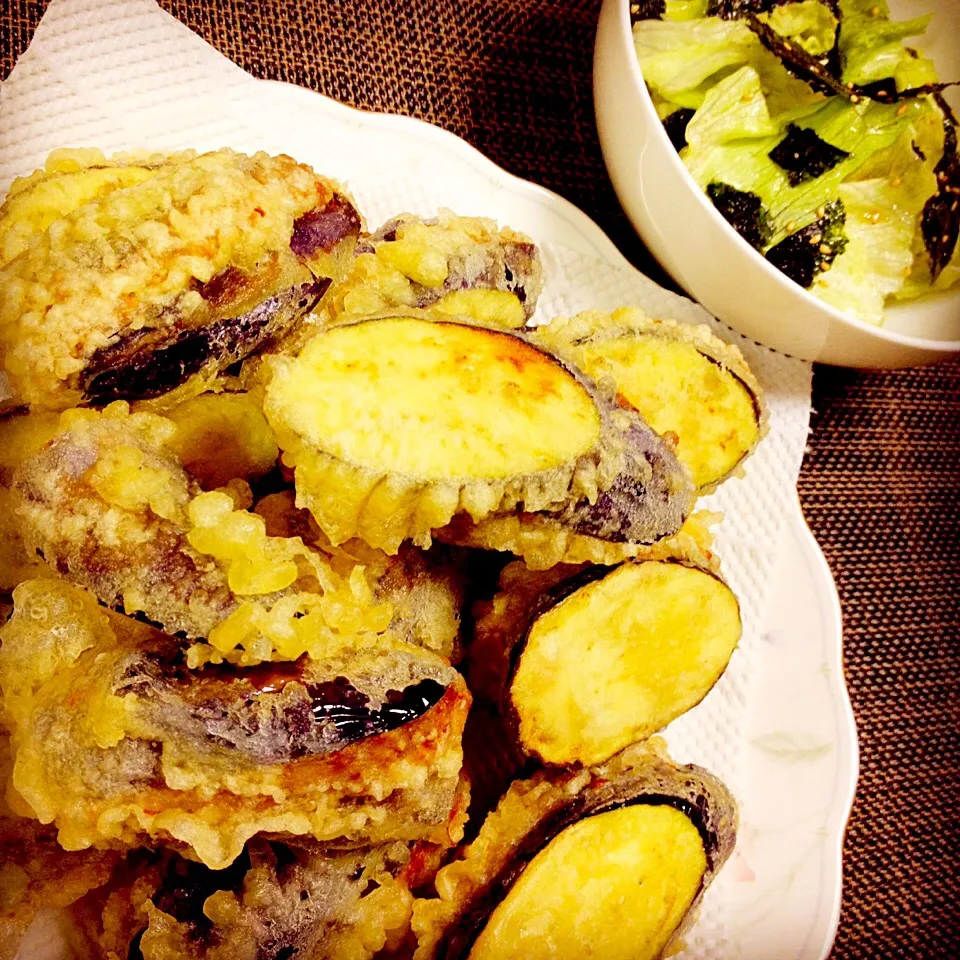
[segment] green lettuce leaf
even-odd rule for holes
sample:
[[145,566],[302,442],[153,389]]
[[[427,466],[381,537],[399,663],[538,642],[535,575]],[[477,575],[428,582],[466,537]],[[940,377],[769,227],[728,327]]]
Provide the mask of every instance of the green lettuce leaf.
[[767,51],[744,23],[708,17],[703,19],[681,22],[647,20],[636,23],[633,28],[634,42],[644,77],[653,97],[680,107],[697,109],[704,103],[707,94],[716,83],[745,66],[752,66],[758,73],[770,113],[783,116],[777,122],[783,124],[803,115],[824,100],[823,96],[812,91],[808,85],[790,75],[776,56]]
[[647,20],[636,23],[633,29],[634,41],[641,68],[648,86],[663,98],[686,107],[699,107],[709,89],[717,79],[749,62],[761,46],[751,31],[743,23],[710,17],[686,22]]
[[[842,98],[832,98],[806,117],[801,125],[812,129],[820,138],[851,155],[820,176],[792,186],[787,173],[769,157],[769,153],[780,141],[780,135],[718,143],[703,143],[685,148],[682,156],[693,177],[704,190],[709,183],[720,182],[760,197],[770,216],[773,232],[769,242],[773,245],[817,217],[818,210],[837,197],[840,184],[847,180],[874,154],[891,146],[911,125],[921,108],[912,102],[902,106],[865,101],[855,104]],[[689,125],[697,124],[696,114]]]
[[813,56],[819,56],[827,53],[833,49],[836,39],[838,20],[824,3],[819,0],[803,0],[775,7],[769,13],[760,17],[768,23],[770,27],[783,37],[789,38]]
[[688,124],[686,131],[687,142],[693,149],[726,143],[745,138],[767,137],[776,135],[779,131],[779,126],[771,120],[762,88],[759,73],[751,66],[745,66],[715,84],[707,93],[702,104]]
[[[898,89],[921,85],[914,82],[917,66],[909,63],[914,59],[901,42],[906,38],[924,34],[932,15],[899,22],[890,20],[889,8],[883,0],[840,0],[841,15],[839,41],[842,66],[842,78],[845,83],[868,84],[885,78],[896,77]],[[901,87],[901,79],[907,82]]]
[[[857,178],[841,185],[837,191],[847,213],[846,230],[848,242],[845,252],[837,258],[829,271],[820,275],[812,290],[822,299],[868,322],[882,323],[884,303],[891,296],[902,297],[914,272],[917,253],[915,243],[920,215],[926,201],[938,188],[930,157],[922,163],[914,152],[915,130],[912,126],[889,148],[874,155],[857,173]],[[919,292],[929,292],[929,274],[926,286]]]
[[885,178],[841,184],[837,192],[844,205],[847,216],[845,228],[847,237],[847,248],[834,262],[830,270],[819,275],[812,289],[819,298],[867,322],[878,324],[882,322],[885,299],[903,287],[913,260],[912,243],[916,216],[896,204],[896,192]]
[[666,0],[663,19],[680,22],[705,17],[710,0]]

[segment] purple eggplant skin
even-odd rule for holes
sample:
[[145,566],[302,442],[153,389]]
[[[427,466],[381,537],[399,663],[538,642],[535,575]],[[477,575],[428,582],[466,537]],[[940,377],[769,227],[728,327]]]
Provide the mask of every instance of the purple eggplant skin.
[[705,769],[692,765],[678,767],[666,760],[656,759],[640,767],[623,771],[609,779],[603,775],[603,767],[594,771],[595,776],[587,786],[541,818],[511,851],[506,862],[492,880],[478,890],[459,917],[447,928],[435,954],[436,960],[466,960],[495,908],[505,899],[530,862],[566,828],[589,817],[636,805],[669,805],[684,814],[699,831],[708,864],[700,888],[686,917],[693,917],[704,891],[731,854],[736,840],[737,805],[726,787]]
[[[290,331],[301,317],[313,310],[331,285],[332,277],[310,276],[309,261],[320,254],[332,254],[339,246],[354,244],[361,231],[361,215],[346,196],[336,192],[323,208],[308,212],[294,222],[289,248],[304,264],[302,270],[305,280],[278,291],[270,291],[271,266],[265,263],[262,279],[229,266],[206,282],[194,284],[214,319],[202,326],[177,328],[175,304],[162,327],[149,327],[120,335],[115,341],[95,351],[81,375],[79,384],[86,404],[101,405],[120,399],[131,400],[154,398],[176,388],[193,375],[207,369],[222,370],[273,343]],[[262,299],[253,307],[233,315],[234,304],[246,305],[258,299],[258,287],[263,287]]]
[[223,319],[204,327],[182,331],[171,340],[167,331],[144,329],[125,336],[94,353],[80,379],[85,402],[98,407],[117,400],[149,399],[169,392],[209,365],[222,369],[248,356],[291,328],[298,319],[316,307],[332,281],[325,278],[293,287],[264,301],[249,311],[237,317]]
[[[495,236],[487,242],[479,242],[449,257],[447,278],[441,286],[431,287],[411,281],[415,299],[411,306],[422,309],[432,306],[448,293],[459,290],[478,289],[499,290],[515,294],[522,305],[527,321],[533,316],[543,285],[543,274],[539,251],[534,243],[524,240],[505,240]],[[415,221],[442,229],[443,221],[438,218],[423,220],[418,218],[404,217],[391,219],[358,245],[358,252],[372,253],[378,245],[395,241],[397,237],[397,230],[402,224]]]
[[670,447],[637,413],[620,409],[617,416],[626,417],[627,467],[610,487],[601,493],[593,503],[583,500],[567,510],[557,518],[577,532],[610,542],[623,543],[649,544],[677,532],[692,509],[695,499],[694,484]]
[[294,662],[267,663],[248,668],[208,665],[201,671],[186,670],[179,641],[162,633],[150,650],[140,650],[128,657],[114,691],[117,696],[134,695],[137,708],[158,728],[187,739],[202,748],[227,751],[230,755],[257,764],[280,764],[306,757],[327,756],[357,741],[394,730],[424,715],[439,702],[457,673],[433,655],[419,656],[419,651],[389,651],[319,662],[304,657]]
[[291,249],[297,256],[307,260],[320,252],[331,253],[336,246],[351,238],[355,240],[359,237],[362,225],[360,215],[355,206],[343,194],[335,193],[323,209],[308,212],[295,221],[290,244]]

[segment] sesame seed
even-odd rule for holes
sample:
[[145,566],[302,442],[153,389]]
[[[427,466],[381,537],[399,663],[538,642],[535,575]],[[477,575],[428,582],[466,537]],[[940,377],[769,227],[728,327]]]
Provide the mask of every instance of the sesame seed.
[[832,254],[833,250],[828,244],[820,244],[819,251],[821,254],[828,255]]
[[825,261],[820,264],[820,268],[822,272],[826,272],[830,270],[832,265],[831,261]]
[[950,238],[948,234],[944,234],[941,239],[944,244],[950,243],[949,242]]
[[818,218],[823,218],[826,214],[825,206],[821,206],[817,209],[816,214]]
[[897,109],[897,115],[902,117],[907,113],[908,107],[908,103],[904,103]]
[[822,233],[816,233],[810,237],[808,242],[812,245],[816,245],[820,243],[822,239]]
[[791,232],[795,229],[797,225],[795,220],[791,220],[786,223],[786,230]]
[[851,95],[850,99],[852,103],[857,104],[859,103],[861,98],[859,96],[855,95]]
[[900,177],[894,177],[891,181],[891,186],[894,188],[899,188],[903,183],[903,179]]

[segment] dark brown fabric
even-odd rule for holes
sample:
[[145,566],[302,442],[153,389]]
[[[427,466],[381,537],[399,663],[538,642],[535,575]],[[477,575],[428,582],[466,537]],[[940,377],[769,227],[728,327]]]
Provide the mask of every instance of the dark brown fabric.
[[[859,725],[862,762],[858,797],[846,842],[843,909],[834,958],[960,957],[960,452],[960,363],[914,371],[874,374],[819,368],[815,378],[813,431],[799,488],[806,515],[834,571],[844,607],[846,674]],[[591,91],[591,59],[598,0],[344,0],[335,3],[306,0],[161,0],[167,9],[254,75],[298,83],[355,106],[412,114],[460,134],[509,171],[555,189],[591,214],[632,261],[656,279],[663,280],[621,213],[607,180],[594,127]],[[5,0],[0,15],[0,68],[5,77],[39,19],[43,4],[34,0]]]

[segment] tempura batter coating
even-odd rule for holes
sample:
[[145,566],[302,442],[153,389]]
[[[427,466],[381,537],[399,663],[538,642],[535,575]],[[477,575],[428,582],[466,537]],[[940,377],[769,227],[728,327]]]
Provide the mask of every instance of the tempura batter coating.
[[710,527],[721,519],[722,514],[701,510],[689,515],[677,533],[650,544],[611,541],[577,532],[544,514],[519,513],[505,516],[492,516],[475,523],[465,516],[456,517],[446,526],[434,532],[437,540],[464,547],[512,553],[522,559],[531,570],[549,570],[559,565],[576,565],[586,563],[613,565],[629,559],[687,560],[706,569],[714,569],[719,565],[711,548],[713,539]]
[[200,370],[220,370],[289,331],[342,271],[360,228],[360,216],[331,183],[288,157],[248,156],[226,149],[198,156],[186,154],[105,168],[99,158],[83,156],[87,170],[46,174],[16,186],[0,211],[0,241],[11,258],[0,270],[0,361],[12,384],[16,401],[59,410],[85,400],[97,403],[166,393]]
[[357,537],[392,554],[406,538],[428,547],[432,530],[445,526],[458,514],[468,514],[473,521],[517,511],[542,512],[575,531],[615,542],[652,542],[677,532],[692,503],[691,483],[668,446],[637,414],[618,407],[585,377],[516,333],[422,315],[371,319],[320,330],[296,358],[269,357],[264,409],[289,466],[294,466],[298,505],[307,506],[333,544]]
[[255,839],[231,867],[218,873],[170,854],[133,853],[106,888],[87,896],[70,911],[85,935],[92,958],[106,960],[197,960],[259,960],[294,955],[302,960],[367,960],[383,949],[394,947],[409,927],[413,887],[424,880],[416,865],[424,858],[419,846],[395,843],[367,850],[339,851],[304,842],[291,845]]
[[164,413],[179,427],[171,445],[187,473],[206,491],[227,485],[231,480],[253,481],[275,468],[279,452],[274,435],[264,417],[258,400],[248,392],[224,389],[216,392],[210,391],[185,400]]
[[[727,789],[705,770],[694,766],[678,767],[649,745],[631,748],[601,766],[572,772],[542,771],[529,780],[515,782],[483,824],[477,839],[460,851],[462,856],[440,871],[435,883],[439,898],[415,901],[413,925],[418,941],[415,960],[464,960],[468,957],[536,956],[563,959],[577,955],[585,937],[603,936],[604,955],[615,944],[618,956],[661,957],[692,920],[702,894],[732,851],[736,834],[737,808]],[[700,837],[700,851],[692,850],[690,859],[697,859],[684,904],[673,901],[682,891],[672,888],[671,875],[687,868],[680,846],[662,851],[667,857],[656,870],[638,862],[633,873],[614,847],[608,849],[573,839],[579,826],[618,811],[662,809],[666,807],[683,814],[667,833],[684,824]],[[629,940],[636,913],[652,907],[668,925],[656,930],[656,944]],[[564,863],[550,863],[546,872],[541,868],[543,856],[558,839],[567,840]],[[624,837],[611,830],[615,841],[644,839],[634,830]],[[613,881],[626,867],[627,891]],[[512,922],[525,940],[507,935]],[[656,903],[662,886],[664,901]]]
[[346,322],[397,308],[419,308],[436,307],[441,311],[508,328],[518,328],[532,317],[543,285],[542,268],[538,250],[530,238],[485,218],[461,217],[443,210],[437,218],[425,219],[407,213],[390,219],[372,235],[361,239],[357,247],[357,257],[348,276],[331,290],[316,314],[322,323]]
[[675,436],[677,456],[691,474],[700,493],[709,492],[738,468],[755,448],[767,428],[768,415],[761,387],[739,349],[715,336],[707,326],[650,318],[637,308],[623,308],[610,314],[592,310],[568,319],[559,318],[532,331],[533,339],[564,356],[594,379],[610,378],[623,401],[634,407],[659,434]]
[[56,827],[42,825],[32,819],[0,817],[0,960],[14,960],[20,941],[39,910],[66,907],[91,890],[106,882],[119,855],[115,852],[98,850],[64,851],[58,843]]
[[22,462],[42,448],[57,433],[59,419],[55,413],[28,413],[22,409],[0,417],[0,594],[11,592],[16,585],[24,580],[48,575],[49,569],[42,561],[27,552],[15,514],[17,499],[12,490],[13,474]]
[[102,411],[78,410],[63,413],[59,431],[49,444],[22,464],[16,472],[17,515],[25,545],[66,578],[92,591],[105,604],[130,613],[141,612],[167,630],[210,642],[207,658],[225,656],[248,664],[270,659],[295,659],[306,651],[317,657],[340,645],[370,645],[392,620],[390,605],[376,601],[359,564],[339,576],[321,554],[305,546],[299,538],[269,538],[262,518],[238,508],[228,492],[202,492],[183,469],[173,450],[178,428],[171,420],[147,413],[132,413],[120,401]]
[[263,497],[255,506],[254,511],[265,519],[268,536],[298,537],[328,558],[332,567],[341,577],[348,578],[357,565],[361,566],[377,600],[391,604],[393,615],[388,630],[396,638],[436,651],[454,663],[459,659],[461,614],[467,587],[463,552],[439,544],[424,552],[409,544],[402,544],[396,556],[390,556],[356,539],[334,548],[306,509],[296,508],[294,491],[284,491]]
[[149,626],[102,609],[92,597],[60,581],[29,581],[16,588],[14,614],[0,633],[0,682],[14,747],[13,787],[41,822],[55,822],[64,848],[129,847],[150,840],[173,844],[215,869],[228,865],[256,833],[304,836],[356,846],[399,839],[451,844],[461,835],[465,802],[459,778],[462,761],[461,734],[471,698],[462,679],[442,658],[407,644],[352,651],[328,659],[239,670],[228,666],[186,670],[178,642]]
[[[9,738],[5,730],[0,727],[0,960],[11,960],[16,955],[20,939],[40,909],[54,907],[64,907],[108,880],[119,855],[113,852],[97,851],[64,851],[57,842],[56,829],[17,815],[6,803],[5,794],[12,768]],[[0,698],[0,720],[3,712]]]

